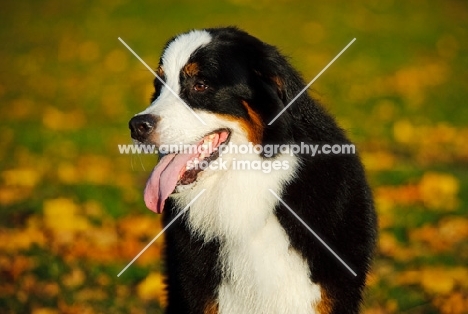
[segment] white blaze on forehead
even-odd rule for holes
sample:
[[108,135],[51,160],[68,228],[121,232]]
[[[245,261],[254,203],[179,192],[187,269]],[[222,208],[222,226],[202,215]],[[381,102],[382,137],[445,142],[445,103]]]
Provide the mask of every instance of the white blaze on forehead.
[[210,34],[204,30],[194,30],[178,36],[168,44],[161,58],[165,79],[165,85],[163,85],[160,93],[153,103],[140,114],[151,114],[158,117],[157,127],[155,133],[159,135],[159,145],[180,143],[178,142],[189,143],[199,140],[209,132],[213,131],[212,126],[208,127],[200,117],[200,112],[196,113],[190,107],[190,103],[185,103],[180,97],[180,74],[185,65],[188,63],[191,56],[195,51],[211,42],[212,38]]
[[211,36],[207,31],[201,30],[195,30],[177,37],[166,48],[162,57],[162,64],[166,78],[166,82],[176,93],[180,93],[179,75],[181,70],[187,63],[191,55],[199,48],[207,44],[211,41]]

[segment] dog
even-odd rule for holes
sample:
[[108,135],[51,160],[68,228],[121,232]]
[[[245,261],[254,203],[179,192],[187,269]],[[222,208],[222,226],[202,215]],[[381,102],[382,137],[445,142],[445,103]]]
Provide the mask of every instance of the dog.
[[[235,27],[223,27],[188,31],[169,40],[162,53],[150,106],[130,120],[131,137],[138,142],[166,148],[147,182],[143,198],[148,208],[163,215],[164,225],[170,225],[165,234],[165,262],[167,293],[167,313],[295,313],[358,313],[373,255],[376,238],[376,218],[371,191],[366,180],[364,169],[357,154],[301,154],[294,150],[292,145],[351,145],[345,133],[318,102],[303,92],[290,107],[284,110],[306,85],[299,74],[276,48]],[[188,152],[179,148],[184,144],[198,149]],[[266,147],[281,148],[267,152]]]

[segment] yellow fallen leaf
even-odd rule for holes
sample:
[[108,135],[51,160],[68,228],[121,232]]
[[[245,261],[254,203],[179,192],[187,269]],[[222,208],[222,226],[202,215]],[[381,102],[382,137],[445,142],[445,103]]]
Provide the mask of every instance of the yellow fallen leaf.
[[6,187],[0,187],[0,205],[9,205],[13,204],[30,197],[33,189],[30,187],[8,187],[4,186]]
[[13,252],[19,250],[28,249],[34,243],[40,246],[44,246],[46,240],[42,230],[35,228],[28,228],[26,229],[16,229],[6,230],[0,233],[0,247],[7,251]]
[[447,218],[441,221],[439,225],[440,234],[450,245],[468,239],[468,219],[461,217],[450,217],[452,218]]
[[51,283],[46,283],[42,286],[42,290],[45,295],[51,298],[56,296],[58,295],[60,291],[60,287],[58,283],[56,282],[49,282]]
[[375,152],[365,152],[361,153],[361,156],[366,169],[374,171],[388,170],[394,167],[395,161],[395,156],[389,152],[383,151],[379,151]]
[[144,300],[148,300],[155,299],[159,301],[163,306],[166,304],[166,294],[165,290],[164,277],[159,273],[153,272],[148,275],[148,277],[139,284],[137,288],[137,292],[139,297]]
[[395,281],[397,285],[419,285],[428,293],[434,295],[449,295],[458,287],[466,288],[468,285],[468,268],[464,267],[446,268],[436,266],[438,267],[427,267],[420,269],[414,269],[406,270],[397,274],[395,277]]
[[79,210],[79,206],[70,199],[62,198],[58,198],[44,201],[43,207],[44,219],[45,225],[50,229],[59,231],[64,230],[74,231],[85,230],[90,227],[88,220],[78,214]]
[[458,205],[457,195],[459,191],[459,183],[458,179],[451,175],[442,173],[429,172],[424,174],[419,183],[419,189],[423,202],[429,208],[436,209],[454,210]]
[[92,247],[100,250],[112,247],[116,247],[119,241],[119,237],[116,230],[113,228],[102,227],[104,228],[94,228],[88,229],[85,233],[85,238],[90,242]]
[[86,155],[79,158],[77,165],[77,169],[81,175],[80,176],[81,180],[95,184],[111,184],[113,180],[113,168],[112,161],[108,158],[102,156],[94,155]]
[[82,270],[78,268],[74,268],[71,272],[67,274],[62,277],[62,283],[67,286],[70,287],[76,287],[82,285],[84,282],[86,277],[85,274]]
[[138,238],[146,236],[147,237],[153,237],[157,230],[161,229],[161,224],[160,220],[150,216],[144,215],[140,215],[138,216],[128,216],[121,219],[118,224],[120,228],[127,237],[133,237]]
[[395,140],[400,143],[408,144],[413,142],[414,140],[415,134],[415,130],[413,126],[409,121],[405,120],[399,120],[394,124],[393,128],[393,132]]
[[411,242],[424,242],[437,252],[444,252],[453,250],[455,245],[465,240],[468,236],[468,219],[461,217],[448,217],[439,222],[438,225],[425,225],[419,228],[416,228],[409,231],[409,235]]
[[391,233],[387,232],[382,232],[380,235],[379,240],[379,244],[380,252],[385,255],[392,256],[396,253],[395,252],[398,248],[398,244],[396,239]]
[[86,215],[97,219],[102,219],[106,214],[102,207],[102,206],[99,202],[92,200],[83,204],[83,208]]
[[468,313],[468,294],[465,290],[465,292],[456,292],[446,296],[436,296],[434,300],[433,299],[433,303],[440,311],[440,313],[445,314],[464,313]]
[[400,272],[395,278],[396,283],[399,285],[412,285],[417,284],[420,282],[421,276],[421,271],[419,270],[407,270]]
[[57,170],[57,175],[60,181],[68,184],[72,184],[78,182],[79,180],[79,174],[78,170],[75,166],[70,163],[60,163],[57,167],[56,172]]
[[57,131],[64,130],[75,130],[80,128],[84,125],[86,121],[86,117],[82,111],[78,109],[68,112],[63,112],[51,106],[45,108],[42,120],[44,126],[49,129]]
[[434,294],[449,294],[453,289],[455,285],[455,279],[447,273],[448,272],[441,268],[429,268],[422,271],[421,285],[426,292]]
[[2,177],[4,181],[6,186],[18,186],[33,187],[39,182],[41,178],[41,174],[36,169],[32,168],[22,168],[18,169],[7,170],[2,172]]

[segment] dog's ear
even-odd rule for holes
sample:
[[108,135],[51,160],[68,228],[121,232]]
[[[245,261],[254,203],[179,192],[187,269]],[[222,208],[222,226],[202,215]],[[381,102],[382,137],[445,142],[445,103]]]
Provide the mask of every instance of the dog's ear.
[[285,84],[283,80],[278,74],[271,76],[270,79],[275,87],[279,98],[284,102],[286,101],[285,94],[286,96]]
[[271,71],[274,70],[266,66],[261,68],[260,67],[254,68],[254,72],[259,79],[265,84],[274,89],[279,100],[284,103],[286,101],[285,97],[286,93],[283,79],[276,73],[278,71]]
[[305,85],[300,75],[290,64],[287,58],[280,53],[276,47],[263,43],[262,52],[257,59],[253,67],[258,77],[266,84],[275,89],[277,95],[285,107],[298,94]]
[[[287,119],[298,121],[308,120],[315,115],[320,108],[316,106],[316,102],[309,96],[306,91],[296,99],[306,85],[299,72],[291,66],[287,58],[280,54],[276,47],[264,44],[263,56],[256,60],[255,70],[257,74],[262,81],[276,91],[276,95],[281,102],[281,108],[274,114],[276,115],[294,99],[295,99],[291,105],[281,116]],[[311,123],[309,120],[307,123]]]
[[288,143],[293,141],[293,128],[295,116],[289,109],[284,112],[275,120],[273,124],[269,124],[288,104],[295,96],[300,91],[301,81],[300,77],[283,56],[279,53],[275,47],[262,43],[263,45],[261,52],[251,65],[254,70],[255,81],[256,88],[254,89],[257,94],[255,98],[255,102],[262,105],[257,106],[257,108],[265,119],[264,140],[264,144],[269,144]]

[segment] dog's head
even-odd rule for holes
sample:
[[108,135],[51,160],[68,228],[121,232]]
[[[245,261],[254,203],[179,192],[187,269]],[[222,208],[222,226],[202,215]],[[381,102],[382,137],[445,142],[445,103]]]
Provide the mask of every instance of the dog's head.
[[[202,161],[209,163],[218,158],[220,146],[229,142],[239,145],[244,144],[263,145],[273,143],[288,143],[293,140],[291,128],[294,111],[282,114],[272,125],[267,125],[286,105],[290,98],[294,96],[303,84],[299,77],[275,48],[235,28],[215,28],[217,29],[195,30],[179,35],[168,42],[163,52],[154,82],[155,91],[148,108],[131,119],[129,124],[132,138],[142,143],[155,145],[166,150],[167,155],[162,158],[149,179],[145,193],[145,200],[148,207],[158,213],[162,210],[165,199],[178,188],[189,185],[199,179],[200,173],[210,171],[196,166]],[[181,151],[174,146],[193,145],[199,150]]]

